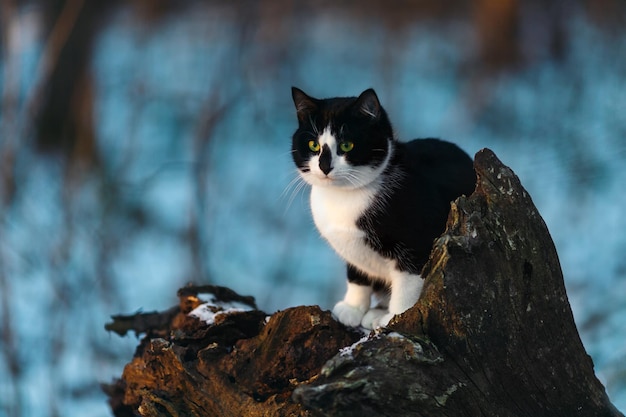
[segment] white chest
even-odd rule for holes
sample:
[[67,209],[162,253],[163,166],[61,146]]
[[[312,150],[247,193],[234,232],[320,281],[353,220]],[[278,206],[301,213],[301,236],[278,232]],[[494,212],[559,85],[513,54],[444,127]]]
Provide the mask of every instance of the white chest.
[[387,280],[395,267],[396,261],[383,257],[372,249],[365,241],[365,232],[357,227],[357,221],[365,211],[370,207],[375,196],[375,189],[368,187],[355,190],[346,190],[330,187],[313,186],[311,192],[311,207],[314,221],[321,234],[341,257],[370,276]]

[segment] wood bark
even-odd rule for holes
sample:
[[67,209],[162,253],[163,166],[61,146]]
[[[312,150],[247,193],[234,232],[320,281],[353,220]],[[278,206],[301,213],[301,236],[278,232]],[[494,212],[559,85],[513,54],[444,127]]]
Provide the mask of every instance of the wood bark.
[[[452,205],[445,233],[435,241],[431,257],[423,271],[426,281],[422,296],[415,306],[392,320],[388,327],[365,336],[334,321],[329,312],[314,307],[296,307],[267,316],[258,310],[217,315],[214,324],[207,324],[186,314],[203,301],[192,288],[180,293],[181,305],[167,327],[154,333],[148,330],[134,358],[126,367],[120,380],[106,387],[115,415],[168,416],[517,416],[623,416],[610,402],[578,335],[565,290],[556,250],[543,220],[516,175],[489,150],[481,150],[475,157],[477,188],[471,196],[458,198]],[[145,332],[145,320],[137,321]]]

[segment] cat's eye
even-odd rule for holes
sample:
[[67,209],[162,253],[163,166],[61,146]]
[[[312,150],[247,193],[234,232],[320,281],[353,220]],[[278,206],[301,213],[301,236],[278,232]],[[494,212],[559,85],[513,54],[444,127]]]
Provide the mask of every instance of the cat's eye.
[[340,143],[340,148],[342,152],[347,152],[351,151],[354,147],[354,143],[350,141],[344,141]]
[[310,140],[308,143],[309,149],[313,152],[318,152],[320,149],[320,145],[318,141],[314,140]]

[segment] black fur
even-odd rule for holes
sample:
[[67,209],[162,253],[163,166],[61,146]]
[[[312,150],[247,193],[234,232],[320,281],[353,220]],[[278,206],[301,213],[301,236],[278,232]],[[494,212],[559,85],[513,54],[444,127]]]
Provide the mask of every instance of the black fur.
[[468,195],[472,193],[475,185],[475,175],[471,158],[458,147],[452,143],[436,139],[418,139],[405,143],[396,142],[394,155],[383,175],[396,178],[385,196],[381,195],[382,208],[375,206],[366,211],[358,221],[358,227],[366,232],[368,244],[383,256],[397,260],[399,269],[414,274],[419,274],[428,258],[433,242],[444,230],[451,202],[461,195]]
[[[463,194],[468,195],[473,192],[476,180],[472,160],[467,154],[454,144],[436,139],[418,139],[403,143],[396,140],[386,112],[379,103],[374,90],[368,89],[358,97],[336,98],[319,100],[310,97],[295,87],[291,92],[297,109],[299,126],[293,136],[292,153],[295,164],[304,171],[312,153],[307,142],[316,138],[326,126],[331,126],[332,133],[340,140],[352,140],[358,145],[345,156],[353,166],[364,165],[378,166],[386,159],[389,147],[393,153],[388,165],[383,174],[383,189],[376,195],[375,202],[357,221],[357,226],[365,232],[367,244],[384,257],[396,260],[399,270],[418,275],[428,258],[433,242],[444,230],[451,202]],[[368,286],[372,281],[355,267],[348,264],[348,281]],[[320,166],[325,173],[323,166],[321,157]]]

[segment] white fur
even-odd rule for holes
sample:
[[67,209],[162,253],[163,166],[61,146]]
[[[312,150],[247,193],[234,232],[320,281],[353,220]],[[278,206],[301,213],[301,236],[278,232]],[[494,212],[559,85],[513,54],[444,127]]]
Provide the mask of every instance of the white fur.
[[311,194],[311,205],[314,221],[321,234],[330,244],[341,257],[371,277],[382,278],[387,278],[390,271],[395,269],[396,262],[392,259],[384,258],[370,247],[365,240],[365,232],[357,227],[356,222],[361,215],[371,204],[374,194],[371,190],[366,189],[348,190],[323,187],[313,187]]
[[309,175],[303,175],[304,179],[312,185],[311,196],[311,208],[315,224],[322,235],[330,244],[340,256],[370,276],[378,278],[386,278],[390,270],[395,269],[395,261],[381,256],[367,245],[364,239],[366,234],[355,225],[359,218],[372,204],[375,197],[381,188],[380,175],[386,166],[390,156],[377,168],[365,167],[354,168],[347,163],[343,157],[338,157],[336,151],[337,141],[331,133],[330,128],[326,128],[318,139],[322,147],[326,143],[331,149],[333,157],[332,162],[333,168],[327,176],[319,169],[318,157],[311,158]]
[[389,312],[394,315],[402,313],[414,305],[419,297],[423,287],[424,281],[419,274],[412,274],[396,270],[391,273],[392,282],[391,280],[391,296],[389,302]]
[[392,272],[391,295],[389,302],[389,312],[373,319],[370,328],[383,327],[387,325],[395,315],[403,313],[414,305],[417,301],[421,293],[424,281],[419,274],[411,274],[397,270]]
[[386,325],[389,321],[389,320],[384,324],[381,325],[381,318],[384,316],[390,315],[386,309],[378,308],[374,308],[369,310],[363,317],[361,321],[361,326],[367,329],[372,329]]
[[300,175],[312,186],[311,195],[311,207],[314,221],[321,234],[341,257],[367,275],[375,279],[382,279],[392,286],[391,296],[389,300],[389,312],[379,308],[369,310],[372,292],[371,287],[358,285],[349,283],[345,298],[334,307],[333,312],[340,322],[350,326],[362,325],[369,328],[386,325],[395,314],[402,313],[416,302],[420,294],[423,281],[418,275],[412,275],[398,270],[396,261],[382,256],[371,248],[365,241],[365,232],[357,227],[357,221],[368,208],[373,204],[376,194],[382,190],[380,175],[387,166],[392,152],[391,147],[384,162],[379,167],[353,167],[347,163],[344,157],[337,155],[337,142],[328,126],[318,138],[320,146],[328,145],[332,152],[332,169],[326,176],[319,167],[319,156],[311,157],[309,171]]
[[358,285],[348,282],[348,287],[343,301],[338,302],[333,309],[333,315],[343,324],[354,327],[360,325],[363,317],[368,311],[371,301],[372,288],[369,286]]
[[[366,328],[371,329],[386,326],[395,315],[403,313],[417,302],[423,286],[424,281],[419,275],[415,275],[400,271],[395,270],[391,272],[391,296],[389,300],[389,306],[388,310],[380,307],[369,309],[363,316],[361,320],[361,325]],[[341,322],[345,324],[340,318],[336,315]],[[347,298],[343,300],[346,302]]]
[[365,312],[369,309],[371,301],[372,289],[370,286],[363,286],[348,282],[347,285],[347,289],[346,293],[344,297],[344,301],[348,304],[354,306],[359,306],[363,307],[363,312]]

